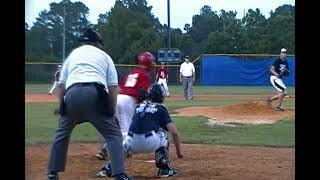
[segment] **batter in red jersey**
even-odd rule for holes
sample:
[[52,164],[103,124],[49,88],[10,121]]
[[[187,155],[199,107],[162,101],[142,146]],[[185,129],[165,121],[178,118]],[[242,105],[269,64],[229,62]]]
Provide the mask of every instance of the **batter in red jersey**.
[[166,92],[166,96],[170,96],[168,87],[167,82],[168,84],[168,70],[165,66],[165,63],[163,62],[161,62],[161,67],[158,69],[156,77],[157,81],[158,84],[162,84],[164,87]]
[[[144,95],[148,90],[152,83],[152,79],[150,73],[153,68],[155,64],[155,57],[151,53],[147,52],[142,52],[138,57],[138,68],[132,71],[125,76],[118,84],[120,90],[117,95],[116,116],[119,122],[120,128],[124,139],[128,132],[129,127],[130,127],[135,110],[136,106],[144,100]],[[105,143],[103,143],[98,154],[96,154],[97,158],[102,160],[106,159],[107,153],[106,151],[107,147]]]

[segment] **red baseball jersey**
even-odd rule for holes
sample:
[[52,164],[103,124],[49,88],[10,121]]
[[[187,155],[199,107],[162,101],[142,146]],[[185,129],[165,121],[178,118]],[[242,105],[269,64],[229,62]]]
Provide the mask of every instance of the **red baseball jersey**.
[[157,77],[160,78],[165,79],[167,77],[168,73],[168,72],[167,68],[159,68],[157,72]]
[[151,84],[152,81],[150,73],[144,69],[135,69],[124,77],[118,84],[121,89],[120,88],[119,94],[124,94],[129,95],[135,97],[138,101],[138,102],[142,100],[141,98],[142,98],[139,90],[142,89],[146,91],[147,93],[149,86],[150,88]]

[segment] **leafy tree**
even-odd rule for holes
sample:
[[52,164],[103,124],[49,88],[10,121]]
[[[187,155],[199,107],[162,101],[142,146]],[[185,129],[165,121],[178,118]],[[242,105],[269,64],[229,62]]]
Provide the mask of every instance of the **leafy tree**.
[[[166,47],[168,39],[168,25],[160,23],[158,18],[151,13],[152,7],[148,5],[146,0],[116,0],[115,4],[110,11],[100,14],[96,24],[91,24],[87,19],[89,10],[82,2],[72,2],[69,0],[64,0],[59,3],[50,3],[50,9],[41,11],[36,21],[32,27],[25,22],[25,48],[26,60],[61,61],[62,55],[62,36],[64,20],[64,8],[65,10],[66,56],[74,48],[78,45],[77,40],[85,28],[92,27],[100,32],[105,41],[105,45],[104,50],[114,59],[115,63],[121,63],[132,64],[136,62],[135,57],[142,51],[148,51],[156,53],[159,48]],[[201,8],[199,12],[192,17],[192,24],[185,24],[183,33],[179,28],[170,28],[171,40],[171,47],[179,48],[185,56],[187,54],[193,57],[199,56],[204,53],[278,53],[280,47],[286,47],[293,55],[295,51],[295,7],[291,5],[283,5],[270,12],[270,16],[267,20],[258,9],[249,9],[242,19],[236,19],[237,12],[221,10],[217,13],[211,7],[206,5]]]
[[192,26],[190,29],[190,33],[191,37],[195,43],[198,43],[207,39],[208,34],[211,32],[213,32],[221,29],[221,27],[219,24],[219,18],[217,14],[213,11],[212,11],[210,6],[203,6],[200,10],[200,14],[198,15],[194,15],[192,19]]
[[295,25],[294,18],[293,16],[289,16],[277,15],[279,16],[273,18],[270,22],[267,27],[266,40],[266,44],[269,44],[268,45],[265,51],[269,52],[270,53],[274,53],[278,54],[281,47],[286,47],[288,50],[288,52],[294,54],[295,52],[295,33],[294,29]]
[[295,52],[295,6],[285,4],[276,8],[274,12],[272,11],[271,10],[270,16],[268,20],[268,25],[266,28],[266,33],[265,44],[269,45],[263,50],[270,53],[278,53],[280,47],[286,47],[288,50],[288,52],[294,54]]
[[38,58],[53,58],[57,60],[62,58],[62,42],[63,24],[65,19],[65,32],[66,42],[65,46],[66,50],[66,56],[74,48],[78,45],[77,40],[82,32],[90,25],[87,17],[89,10],[83,3],[79,2],[74,2],[74,3],[69,0],[64,0],[59,3],[51,3],[49,11],[45,10],[41,11],[34,25],[30,30],[30,34],[27,40],[29,48],[31,59]]
[[131,64],[135,63],[134,57],[139,53],[146,50],[153,51],[157,51],[157,49],[161,47],[161,36],[159,33],[163,31],[162,29],[158,30],[154,28],[157,27],[161,28],[160,24],[157,18],[154,18],[151,12],[152,7],[147,5],[146,0],[117,0],[114,7],[108,12],[104,15],[100,15],[98,22],[97,28],[103,37],[106,41],[105,45],[105,49],[113,58],[116,63],[127,63]]
[[264,53],[261,51],[262,49],[260,41],[262,40],[262,38],[265,33],[265,28],[267,24],[267,21],[264,15],[263,16],[258,8],[255,11],[251,9],[249,9],[245,16],[242,20],[244,30],[245,42],[243,52],[246,53]]

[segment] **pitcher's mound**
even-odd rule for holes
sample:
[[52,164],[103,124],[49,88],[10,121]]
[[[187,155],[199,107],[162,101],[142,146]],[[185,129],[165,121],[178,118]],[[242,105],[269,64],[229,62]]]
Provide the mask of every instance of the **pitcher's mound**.
[[270,124],[282,119],[286,117],[290,117],[294,116],[294,109],[286,108],[284,112],[275,111],[274,107],[267,107],[263,101],[257,101],[253,102],[232,105],[222,106],[216,106],[190,107],[176,110],[179,114],[177,115],[184,116],[204,116],[208,117],[210,121],[218,122],[223,123],[243,123],[260,124],[264,123],[265,124]]

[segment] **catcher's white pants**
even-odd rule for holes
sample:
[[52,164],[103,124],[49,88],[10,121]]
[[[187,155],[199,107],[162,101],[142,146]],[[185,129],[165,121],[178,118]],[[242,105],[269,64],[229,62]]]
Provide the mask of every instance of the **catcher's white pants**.
[[145,137],[145,134],[137,134],[133,133],[133,137],[127,135],[124,141],[124,146],[127,147],[128,151],[133,154],[146,153],[150,153],[154,152],[159,148],[165,146],[165,148],[168,144],[168,141],[165,133],[161,131],[156,132],[154,131],[150,131],[152,132],[152,136]]
[[166,94],[168,97],[170,95],[169,90],[167,84],[167,80],[162,78],[159,78],[157,83],[159,84],[163,84],[164,88],[165,88]]
[[55,92],[55,90],[58,84],[58,81],[55,81],[52,87],[49,92],[49,94],[53,94],[51,93]]
[[274,88],[279,92],[284,92],[286,95],[286,87],[282,80],[283,79],[281,79],[276,76],[273,75],[270,77],[270,81]]

